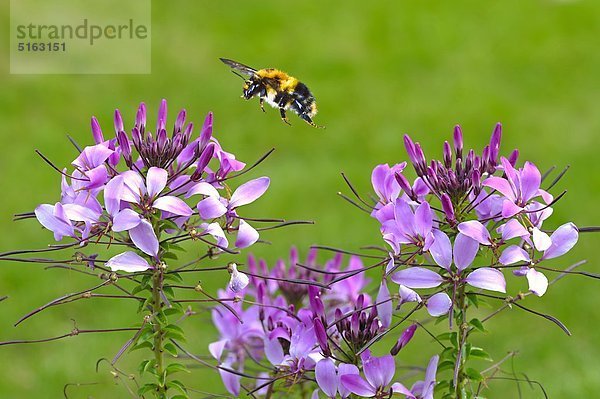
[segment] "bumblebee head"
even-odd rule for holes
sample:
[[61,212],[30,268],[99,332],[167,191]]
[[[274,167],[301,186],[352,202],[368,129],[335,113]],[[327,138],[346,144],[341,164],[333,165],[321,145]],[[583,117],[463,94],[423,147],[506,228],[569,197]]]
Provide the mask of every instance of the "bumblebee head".
[[258,94],[260,91],[260,86],[257,81],[250,80],[246,80],[244,83],[243,89],[243,93],[242,97],[247,100]]

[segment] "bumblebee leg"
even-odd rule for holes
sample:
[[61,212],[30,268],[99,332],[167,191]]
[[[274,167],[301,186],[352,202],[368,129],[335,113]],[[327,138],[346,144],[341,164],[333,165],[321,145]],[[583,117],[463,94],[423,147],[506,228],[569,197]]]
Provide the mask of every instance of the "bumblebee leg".
[[286,113],[285,108],[279,108],[282,121],[288,125],[291,126],[286,115]]
[[264,99],[262,98],[259,99],[259,104],[262,111],[263,112],[265,112],[264,105]]
[[323,126],[316,125],[308,115],[303,113],[304,114],[299,114],[299,117],[305,121],[310,125],[313,127],[318,128],[326,128]]

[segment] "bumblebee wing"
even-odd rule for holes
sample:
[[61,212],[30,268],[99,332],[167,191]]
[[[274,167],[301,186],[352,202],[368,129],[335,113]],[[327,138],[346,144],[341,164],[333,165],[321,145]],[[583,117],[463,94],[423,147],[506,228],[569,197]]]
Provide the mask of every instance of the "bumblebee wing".
[[248,66],[232,60],[223,58],[220,58],[220,60],[234,70],[236,70],[244,74],[249,76],[253,76],[257,71],[257,70]]

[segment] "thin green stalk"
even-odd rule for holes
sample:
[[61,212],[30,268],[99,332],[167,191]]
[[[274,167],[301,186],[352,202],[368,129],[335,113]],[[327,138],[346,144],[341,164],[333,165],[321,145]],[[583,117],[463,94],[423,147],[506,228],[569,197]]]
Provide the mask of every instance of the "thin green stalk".
[[459,344],[455,369],[454,381],[455,395],[456,399],[467,399],[467,392],[466,388],[467,378],[465,370],[466,362],[466,347],[468,335],[468,326],[466,313],[467,309],[467,304],[464,283],[458,286],[457,302],[460,313],[457,322],[459,329]]
[[163,268],[157,267],[153,277],[152,293],[153,305],[153,319],[154,341],[153,349],[156,363],[156,374],[159,381],[157,393],[157,398],[166,398],[166,381],[162,380],[164,372],[164,353],[162,323],[160,319],[162,312],[162,301],[160,293],[163,285]]

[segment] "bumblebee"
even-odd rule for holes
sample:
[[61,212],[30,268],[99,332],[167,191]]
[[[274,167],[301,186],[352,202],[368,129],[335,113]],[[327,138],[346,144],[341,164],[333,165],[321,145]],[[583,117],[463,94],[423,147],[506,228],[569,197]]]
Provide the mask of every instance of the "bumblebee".
[[316,125],[312,119],[317,114],[317,108],[315,99],[308,87],[297,79],[278,69],[270,68],[257,70],[255,69],[230,59],[220,58],[221,61],[230,67],[235,74],[241,77],[245,80],[242,97],[247,100],[256,96],[259,97],[259,104],[262,111],[265,112],[264,105],[264,101],[273,107],[279,109],[281,118],[286,124],[291,125],[288,120],[286,113],[287,110],[291,110],[310,125],[314,127],[322,127]]

